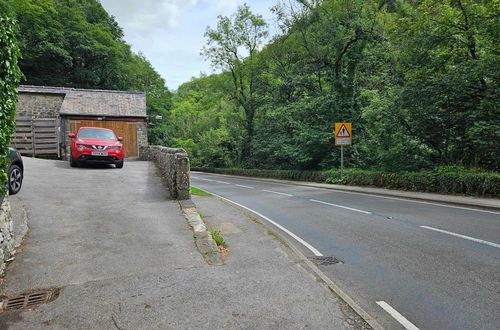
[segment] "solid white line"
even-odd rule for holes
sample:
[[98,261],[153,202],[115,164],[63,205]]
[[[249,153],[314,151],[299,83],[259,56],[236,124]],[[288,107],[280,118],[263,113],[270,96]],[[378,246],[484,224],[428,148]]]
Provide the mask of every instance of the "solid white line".
[[419,328],[417,327],[408,320],[397,311],[384,301],[377,301],[376,303],[393,317],[406,329],[411,330],[419,330]]
[[236,186],[249,189],[254,189],[254,187],[246,186],[245,185],[235,184],[235,186]]
[[223,197],[214,193],[210,192],[212,194],[222,199],[230,202],[259,216],[263,218],[272,224],[292,237],[307,248],[316,256],[323,256],[323,254],[318,251],[318,250],[301,238],[289,230],[274,221],[258,212],[252,209],[231,200]]
[[310,201],[327,205],[337,207],[346,209],[362,213],[367,214],[372,214],[372,212],[361,210],[344,206],[336,204],[326,202],[313,199],[310,199]]
[[214,181],[218,183],[230,185],[232,183],[221,181]]
[[447,231],[440,229],[435,228],[427,226],[421,226],[419,227],[423,228],[439,232],[454,236],[465,239],[469,240],[488,245],[498,248],[500,248],[500,244],[498,244],[491,242],[479,239],[477,239],[472,237],[459,234]]
[[[386,196],[376,195],[378,194],[367,193],[355,192],[333,189],[318,187],[314,187],[302,185],[297,185],[282,183],[272,182],[261,180],[253,180],[245,178],[237,177],[238,179],[246,181],[253,182],[257,181],[264,182],[271,184],[288,186],[293,187],[302,187],[308,189],[318,189],[333,192],[339,193],[360,195],[369,196],[377,198],[389,199],[394,200],[403,201],[413,203],[425,204],[443,207],[459,209],[481,212],[500,215],[500,212],[496,211],[483,210],[481,209],[466,207],[456,206],[450,205],[431,202],[421,201],[415,200],[410,197],[406,198],[402,198]],[[215,174],[211,173],[210,175],[216,176],[233,177],[235,176]]]
[[261,191],[272,193],[286,196],[291,197],[293,197],[293,195],[285,193],[273,191],[267,190],[263,190]]

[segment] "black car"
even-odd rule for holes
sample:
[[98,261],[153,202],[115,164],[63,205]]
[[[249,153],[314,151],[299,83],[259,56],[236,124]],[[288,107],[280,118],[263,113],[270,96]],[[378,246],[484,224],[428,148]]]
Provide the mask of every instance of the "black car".
[[22,185],[24,168],[22,159],[20,153],[16,149],[9,147],[9,152],[8,156],[10,160],[10,163],[7,169],[8,180],[7,184],[10,196],[16,194],[20,191]]

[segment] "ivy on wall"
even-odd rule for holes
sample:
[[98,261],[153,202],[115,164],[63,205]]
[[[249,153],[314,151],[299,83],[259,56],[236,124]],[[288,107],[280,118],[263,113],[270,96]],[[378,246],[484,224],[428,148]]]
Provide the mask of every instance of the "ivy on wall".
[[[15,127],[15,109],[17,101],[17,90],[22,74],[18,66],[18,60],[21,56],[16,37],[16,25],[15,21],[9,18],[0,16],[0,183],[1,183],[6,182],[6,177],[5,170],[8,163],[7,155],[11,136]],[[0,195],[1,197],[5,192],[5,184],[0,184]]]

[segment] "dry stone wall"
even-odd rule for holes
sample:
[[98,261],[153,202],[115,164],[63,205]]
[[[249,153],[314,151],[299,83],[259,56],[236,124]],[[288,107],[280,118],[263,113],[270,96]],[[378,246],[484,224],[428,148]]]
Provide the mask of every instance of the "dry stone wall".
[[8,196],[5,196],[0,206],[0,276],[3,275],[6,265],[6,261],[11,258],[14,252],[13,235],[13,220]]
[[144,145],[140,147],[139,152],[141,160],[153,161],[157,164],[160,171],[165,180],[170,193],[171,198],[181,200],[190,199],[190,177],[189,173],[190,169],[190,164],[188,156],[185,150],[180,148],[171,148],[160,146],[150,146]]

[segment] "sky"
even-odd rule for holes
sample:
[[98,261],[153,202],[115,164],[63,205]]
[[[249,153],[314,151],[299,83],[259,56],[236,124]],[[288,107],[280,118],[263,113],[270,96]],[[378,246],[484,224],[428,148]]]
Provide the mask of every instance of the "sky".
[[[213,72],[209,62],[200,55],[201,50],[206,43],[205,33],[207,26],[216,27],[218,15],[230,16],[238,7],[246,1],[242,0],[99,0],[109,14],[114,16],[124,32],[124,39],[130,45],[135,53],[142,53],[150,62],[158,73],[164,78],[169,89],[173,91],[181,84],[188,81],[193,77],[198,77],[202,72],[208,74]],[[269,9],[276,4],[276,0],[247,0],[246,2],[255,14],[261,14],[272,27],[275,18]]]

